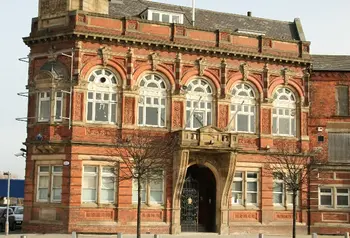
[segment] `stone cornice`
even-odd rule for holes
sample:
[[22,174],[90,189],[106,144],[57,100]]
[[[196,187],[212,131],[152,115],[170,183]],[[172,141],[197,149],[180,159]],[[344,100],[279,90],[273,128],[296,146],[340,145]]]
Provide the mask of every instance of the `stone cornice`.
[[87,32],[75,31],[71,32],[58,34],[35,37],[27,37],[23,38],[24,42],[29,46],[39,43],[55,41],[60,40],[83,40],[81,39],[90,40],[100,40],[102,45],[104,40],[107,44],[107,42],[112,42],[123,43],[129,45],[137,45],[141,46],[143,45],[156,47],[165,49],[182,50],[189,52],[204,54],[215,54],[223,56],[233,56],[239,58],[253,60],[257,60],[269,61],[279,63],[285,63],[298,64],[304,66],[308,66],[311,64],[311,60],[298,58],[284,57],[278,57],[264,53],[264,54],[253,53],[241,51],[235,50],[237,51],[230,50],[214,47],[205,47],[193,45],[181,44],[176,43],[162,40],[150,40],[140,39],[133,37],[122,35],[113,36],[111,35],[105,35]]

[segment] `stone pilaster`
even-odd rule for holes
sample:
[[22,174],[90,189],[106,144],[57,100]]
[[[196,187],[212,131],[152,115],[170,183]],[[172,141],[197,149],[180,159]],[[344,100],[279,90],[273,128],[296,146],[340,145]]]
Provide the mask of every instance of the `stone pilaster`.
[[171,233],[174,234],[180,234],[181,232],[181,196],[182,190],[184,183],[187,170],[187,168],[189,160],[189,151],[187,150],[181,150],[174,154],[173,173],[173,205],[172,218]]

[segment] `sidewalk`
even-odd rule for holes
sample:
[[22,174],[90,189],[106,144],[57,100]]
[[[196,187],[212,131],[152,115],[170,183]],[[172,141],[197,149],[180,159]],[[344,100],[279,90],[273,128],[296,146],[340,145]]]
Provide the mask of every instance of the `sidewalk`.
[[[210,237],[217,238],[258,238],[258,234],[250,234],[224,235],[220,235],[213,233],[183,233],[185,234],[175,235],[163,234],[159,235],[159,238],[212,238]],[[66,234],[23,234],[28,238],[72,238],[72,235]],[[105,238],[109,237],[113,238],[117,238],[117,235],[94,235],[82,234],[78,234],[76,238]],[[291,236],[268,235],[265,235],[264,238],[290,238]],[[154,235],[148,234],[142,234],[141,238],[154,238]],[[20,238],[22,234],[12,234],[6,237],[16,238]],[[136,235],[131,235],[123,234],[122,238],[136,238]],[[345,236],[317,236],[323,238],[340,238]],[[297,235],[297,238],[311,238],[311,236],[307,235]],[[5,237],[3,233],[0,235]]]

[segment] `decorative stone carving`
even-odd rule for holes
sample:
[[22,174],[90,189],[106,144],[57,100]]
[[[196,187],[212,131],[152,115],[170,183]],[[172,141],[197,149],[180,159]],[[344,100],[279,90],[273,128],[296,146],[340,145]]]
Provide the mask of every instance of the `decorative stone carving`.
[[179,101],[174,101],[173,104],[173,114],[172,119],[173,117],[172,123],[172,127],[175,128],[182,128],[182,124],[183,110],[183,102]]
[[98,52],[98,54],[101,58],[104,66],[107,66],[108,62],[112,55],[112,52],[110,47],[104,46],[106,47],[101,47]]
[[310,77],[310,69],[309,68],[305,68],[304,70],[303,68],[303,77],[304,81],[309,81]]
[[175,29],[175,35],[178,36],[186,36],[186,28],[182,26],[176,26]]
[[288,85],[291,74],[291,72],[288,68],[284,68],[283,70],[282,68],[281,74],[284,80],[284,85]]
[[130,20],[127,22],[127,26],[128,30],[138,30],[138,28],[139,24],[137,20]]
[[134,110],[135,102],[135,98],[129,97],[125,97],[124,115],[124,123],[127,124],[131,125],[134,124],[135,119]]
[[272,45],[272,41],[273,40],[264,38],[263,41],[263,46],[266,47],[270,47],[271,49]]
[[231,40],[231,37],[229,33],[225,32],[221,32],[220,34],[221,38],[221,41],[228,42],[232,41]]
[[204,75],[204,71],[206,68],[206,63],[205,59],[201,57],[201,59],[200,57],[197,61],[197,64],[199,72],[199,76],[203,76]]
[[57,54],[55,52],[55,47],[53,46],[52,45],[48,51],[48,60],[49,62],[56,61],[57,59]]
[[176,62],[181,62],[182,58],[182,55],[179,51],[176,55]]
[[242,76],[243,81],[246,81],[248,77],[249,73],[249,67],[247,63],[243,63],[240,65],[240,69]]
[[75,49],[81,49],[82,47],[82,41],[76,41],[75,44]]
[[263,134],[271,134],[271,113],[269,109],[264,109],[266,108],[262,109],[262,116],[261,114],[262,119],[261,119],[263,123],[262,124],[262,129],[261,127],[262,133]]
[[112,128],[86,128],[86,135],[93,136],[101,138],[104,137],[108,137],[113,138],[115,137],[117,133],[116,129]]
[[219,114],[218,127],[221,129],[223,129],[227,127],[228,123],[228,105],[219,105]]
[[157,53],[153,53],[149,56],[151,57],[152,69],[154,71],[156,71],[157,67],[159,63],[159,55]]
[[225,87],[227,80],[227,63],[225,58],[223,58],[221,62],[221,83],[223,86],[224,87]]
[[85,14],[79,14],[78,17],[78,22],[81,22],[86,24],[87,22],[88,24],[87,17]]
[[180,150],[174,155],[173,186],[174,190],[173,195],[173,202],[171,232],[173,234],[179,234],[181,231],[180,219],[181,199],[181,195],[186,174],[189,161],[189,151],[187,150]]

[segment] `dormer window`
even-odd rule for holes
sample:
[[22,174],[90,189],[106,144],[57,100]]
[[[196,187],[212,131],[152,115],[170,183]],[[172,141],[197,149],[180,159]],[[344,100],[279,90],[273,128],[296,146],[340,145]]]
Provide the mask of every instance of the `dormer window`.
[[183,24],[183,14],[179,13],[164,12],[155,10],[150,10],[150,9],[146,12],[147,20],[163,22],[168,23],[174,23]]

